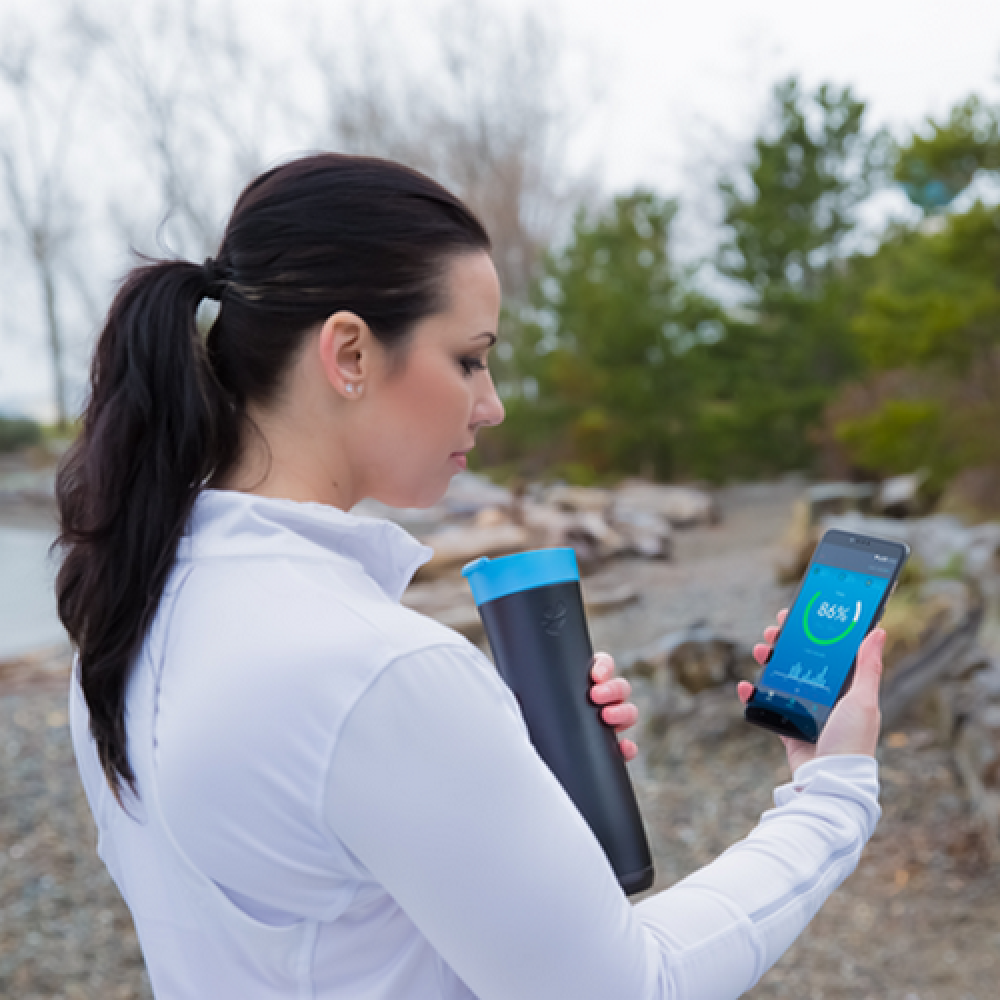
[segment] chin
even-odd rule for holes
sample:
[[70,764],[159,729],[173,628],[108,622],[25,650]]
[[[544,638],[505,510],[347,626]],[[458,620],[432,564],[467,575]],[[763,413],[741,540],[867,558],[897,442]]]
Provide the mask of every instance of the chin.
[[417,484],[399,485],[393,489],[384,491],[373,498],[393,508],[426,509],[435,506],[443,497],[447,490],[451,480],[457,473],[453,472],[434,482],[423,481]]

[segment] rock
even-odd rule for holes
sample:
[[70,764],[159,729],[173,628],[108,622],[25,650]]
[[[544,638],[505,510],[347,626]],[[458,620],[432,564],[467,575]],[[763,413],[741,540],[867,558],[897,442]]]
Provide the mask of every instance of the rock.
[[525,499],[520,506],[520,515],[531,540],[530,547],[570,547],[574,549],[582,569],[591,568],[600,562],[625,553],[629,550],[629,542],[599,513],[592,510],[574,511]]
[[692,487],[661,485],[638,479],[626,479],[614,494],[614,505],[617,510],[631,510],[651,512],[659,515],[674,527],[679,528],[717,524],[722,519],[716,498],[706,491]]
[[875,509],[888,517],[902,518],[914,516],[920,512],[925,504],[920,491],[927,477],[926,472],[921,471],[916,473],[888,478],[882,482],[875,499]]
[[967,582],[953,579],[932,579],[916,587],[899,589],[887,605],[882,624],[888,634],[884,658],[887,675],[903,660],[927,646],[934,638],[959,628],[978,604],[978,599]]
[[733,680],[749,679],[757,668],[748,648],[735,640],[718,635],[705,622],[697,622],[689,627],[668,633],[646,646],[627,654],[620,659],[619,665],[622,672],[649,676],[666,668],[690,694]]
[[626,583],[599,588],[584,584],[582,589],[586,614],[592,616],[609,613],[622,609],[636,603],[640,600],[638,592],[634,586]]
[[570,544],[575,548],[585,547],[584,551],[593,550],[590,560],[584,555],[584,561],[605,560],[624,553],[628,547],[624,537],[612,527],[602,514],[595,511],[580,511],[573,517],[569,533]]
[[8,694],[40,687],[48,687],[63,688],[68,682],[74,655],[72,646],[67,642],[47,647],[18,657],[7,659],[0,659],[0,694]]
[[1000,518],[1000,466],[967,468],[958,473],[948,484],[937,505],[938,512],[956,514],[966,523],[973,524]]
[[611,513],[611,523],[625,540],[629,551],[644,558],[661,559],[672,559],[674,549],[673,530],[669,521],[655,511],[632,508],[616,504]]
[[814,483],[806,489],[804,496],[809,508],[811,522],[815,524],[825,517],[841,515],[851,511],[862,513],[869,506],[876,490],[873,483],[834,482]]
[[820,532],[812,519],[812,511],[807,498],[801,498],[794,503],[788,528],[782,540],[779,544],[778,555],[775,561],[775,572],[777,581],[781,584],[796,583],[802,578],[817,543]]
[[613,496],[611,490],[567,486],[561,485],[549,490],[545,497],[546,502],[563,511],[594,513],[604,515],[609,511],[613,501]]
[[473,516],[488,508],[496,508],[509,511],[513,501],[511,491],[503,487],[497,486],[484,477],[468,472],[461,472],[453,477],[445,494],[439,504],[452,516]]
[[484,507],[475,516],[473,520],[474,526],[478,528],[490,528],[513,523],[510,511],[497,507]]
[[525,550],[531,546],[530,534],[522,527],[510,524],[500,524],[488,527],[464,526],[454,526],[442,529],[426,537],[424,541],[434,549],[434,556],[416,572],[415,579],[427,580],[440,576],[477,558],[502,556]]
[[1000,577],[1000,522],[987,522],[968,529],[965,551],[964,571],[975,578],[984,579]]
[[959,725],[954,746],[955,762],[967,789],[974,813],[982,824],[984,836],[992,861],[1000,860],[1000,702],[980,703]]
[[910,620],[913,624],[908,637],[902,635],[904,619],[890,617],[899,614],[895,599],[889,603],[884,621],[887,632],[895,644],[886,655],[887,673],[882,689],[881,702],[883,726],[887,729],[893,726],[911,704],[925,697],[937,687],[963,677],[983,657],[978,645],[978,634],[983,619],[984,609],[980,596],[973,588],[967,587],[968,603],[960,618],[956,621],[963,598],[957,589],[950,593],[946,588],[932,586],[958,581],[932,581],[924,610],[918,605]]
[[825,527],[825,522],[832,518],[847,516],[853,518],[861,517],[860,508],[868,505],[874,493],[874,485],[865,483],[829,482],[812,484],[795,503],[787,531],[779,546],[779,553],[775,563],[776,579],[783,584],[799,582]]
[[837,517],[827,517],[821,520],[820,530],[831,528],[861,532],[904,542],[910,546],[913,555],[928,573],[964,573],[976,579],[983,580],[1000,575],[1000,523],[988,522],[970,528],[965,526],[954,516],[942,514],[904,521],[886,518],[865,517],[856,512]]

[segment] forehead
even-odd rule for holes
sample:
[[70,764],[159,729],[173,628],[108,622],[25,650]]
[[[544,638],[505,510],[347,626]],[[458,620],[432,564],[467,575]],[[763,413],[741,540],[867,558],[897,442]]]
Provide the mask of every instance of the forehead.
[[474,349],[487,347],[487,338],[479,336],[487,332],[496,335],[499,318],[500,298],[499,280],[490,256],[483,252],[457,256],[447,262],[442,280],[443,287],[442,306],[437,312],[418,321],[407,338],[388,358],[390,374],[395,377],[409,371],[414,360],[431,357],[442,349]]
[[474,336],[485,332],[496,333],[500,304],[500,288],[496,270],[488,254],[482,252],[454,257],[446,264],[443,279],[445,296],[442,310],[417,325],[446,334]]

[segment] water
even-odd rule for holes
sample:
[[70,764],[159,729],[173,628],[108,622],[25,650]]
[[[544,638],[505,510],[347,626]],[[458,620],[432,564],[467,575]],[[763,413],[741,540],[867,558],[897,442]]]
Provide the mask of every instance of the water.
[[56,569],[55,561],[49,558],[48,549],[55,537],[55,531],[17,528],[0,528],[0,660],[68,642],[68,638],[57,616],[53,586]]

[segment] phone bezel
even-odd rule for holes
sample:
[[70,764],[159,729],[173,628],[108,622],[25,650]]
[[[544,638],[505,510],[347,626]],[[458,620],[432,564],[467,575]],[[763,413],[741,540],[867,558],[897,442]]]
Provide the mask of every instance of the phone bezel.
[[[900,574],[910,554],[910,548],[906,543],[860,532],[853,532],[840,529],[828,529],[816,545],[789,608],[789,613],[794,609],[800,597],[813,565],[825,543],[858,547],[875,542],[897,548],[899,553],[892,575],[868,628],[858,645],[878,626],[886,605],[894,590]],[[744,715],[747,722],[780,734],[810,743],[816,743],[829,715],[822,725],[816,724],[815,733],[805,732],[786,714],[754,702],[760,689],[756,689],[746,706]],[[854,658],[831,708],[831,712],[850,687],[856,670],[857,656],[856,652]],[[815,717],[803,707],[801,715],[815,723]],[[781,636],[780,631],[764,666],[769,662]],[[784,694],[793,704],[797,700]]]

